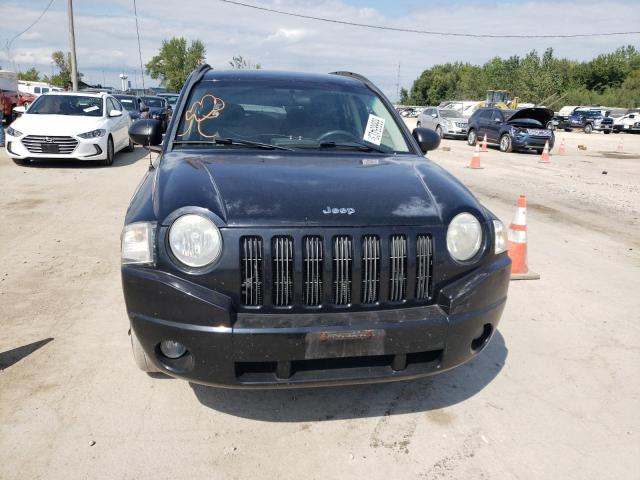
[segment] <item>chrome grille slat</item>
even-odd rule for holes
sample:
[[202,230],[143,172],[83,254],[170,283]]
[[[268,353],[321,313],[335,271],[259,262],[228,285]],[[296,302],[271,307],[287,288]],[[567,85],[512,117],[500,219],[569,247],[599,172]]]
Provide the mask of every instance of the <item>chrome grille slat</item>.
[[321,304],[323,295],[323,283],[322,279],[323,265],[323,243],[321,237],[313,236],[315,237],[304,237],[304,244],[304,304],[308,306],[318,306]]
[[347,305],[351,303],[351,284],[352,274],[351,270],[352,262],[352,251],[351,238],[348,236],[338,236],[334,238],[333,247],[333,260],[334,268],[333,275],[334,303],[337,305]]
[[431,295],[432,269],[432,250],[431,237],[424,235],[420,235],[417,237],[416,248],[416,274],[417,278],[416,285],[416,299],[428,299]]
[[259,237],[244,237],[241,239],[242,245],[242,256],[241,260],[242,278],[242,300],[244,305],[251,306],[258,306],[262,304],[262,291],[263,287],[262,276],[262,267],[263,252],[262,239]]
[[394,302],[406,300],[406,280],[407,246],[406,236],[400,235],[395,235],[391,237],[390,252],[390,287],[389,300]]
[[288,306],[292,304],[293,284],[293,240],[289,237],[278,236],[272,239],[273,288],[273,304],[276,306]]
[[[43,153],[42,144],[58,145],[58,154],[69,154],[74,151],[78,144],[77,140],[68,136],[44,136],[30,135],[23,138],[21,142],[30,153]],[[48,138],[51,141],[47,141]]]
[[380,258],[380,249],[379,238],[374,235],[368,235],[363,237],[362,242],[362,304],[372,304],[377,302],[379,298],[379,280]]

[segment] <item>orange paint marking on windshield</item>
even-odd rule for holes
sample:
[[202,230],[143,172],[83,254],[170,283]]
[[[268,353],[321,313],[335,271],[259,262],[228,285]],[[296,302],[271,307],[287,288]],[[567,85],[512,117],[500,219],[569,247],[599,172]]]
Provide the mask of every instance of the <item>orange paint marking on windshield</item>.
[[207,120],[214,119],[219,116],[221,111],[225,108],[225,104],[223,100],[210,94],[206,94],[198,100],[194,101],[190,107],[185,113],[185,122],[187,122],[187,129],[182,133],[178,134],[178,136],[188,136],[196,123],[198,132],[202,137],[209,138],[214,138],[216,135],[206,135],[201,129],[201,123]]

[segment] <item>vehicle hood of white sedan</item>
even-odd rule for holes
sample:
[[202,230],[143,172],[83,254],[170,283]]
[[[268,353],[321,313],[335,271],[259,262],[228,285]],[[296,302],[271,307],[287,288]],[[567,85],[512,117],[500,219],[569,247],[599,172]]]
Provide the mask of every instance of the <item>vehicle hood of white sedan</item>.
[[24,114],[12,123],[11,127],[25,135],[73,136],[103,127],[105,123],[105,119],[101,117],[73,116],[67,115],[30,114]]

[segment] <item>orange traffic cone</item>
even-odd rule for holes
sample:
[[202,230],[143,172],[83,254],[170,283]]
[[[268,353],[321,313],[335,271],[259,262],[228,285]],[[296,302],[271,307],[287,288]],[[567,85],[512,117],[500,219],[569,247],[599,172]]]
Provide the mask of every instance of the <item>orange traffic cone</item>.
[[620,137],[619,144],[618,142],[617,148],[617,152],[619,153],[623,153],[624,151],[623,137]]
[[468,168],[475,169],[482,169],[480,162],[480,151],[479,146],[476,142],[475,150]]
[[566,153],[565,140],[566,139],[562,138],[558,153],[560,154],[558,155],[565,155]]
[[516,213],[508,231],[508,254],[512,261],[511,276],[511,280],[531,280],[540,278],[539,274],[529,271],[527,261],[527,238],[526,205],[526,198],[524,194],[521,194],[518,200]]
[[539,163],[550,163],[549,148],[549,144],[548,140],[547,140],[544,147]]
[[488,151],[487,142],[487,136],[485,132],[482,144],[481,149],[482,152],[486,152]]

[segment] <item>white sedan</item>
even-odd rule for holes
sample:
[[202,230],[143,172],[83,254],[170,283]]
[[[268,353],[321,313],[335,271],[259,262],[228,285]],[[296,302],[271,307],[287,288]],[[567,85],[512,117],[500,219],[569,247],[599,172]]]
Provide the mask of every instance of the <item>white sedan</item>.
[[108,94],[58,92],[44,94],[37,98],[21,117],[15,120],[6,131],[6,152],[16,163],[21,164],[30,159],[60,159],[99,160],[105,165],[112,165],[116,152],[122,150],[133,151],[134,146],[127,133],[132,120],[117,99]]

